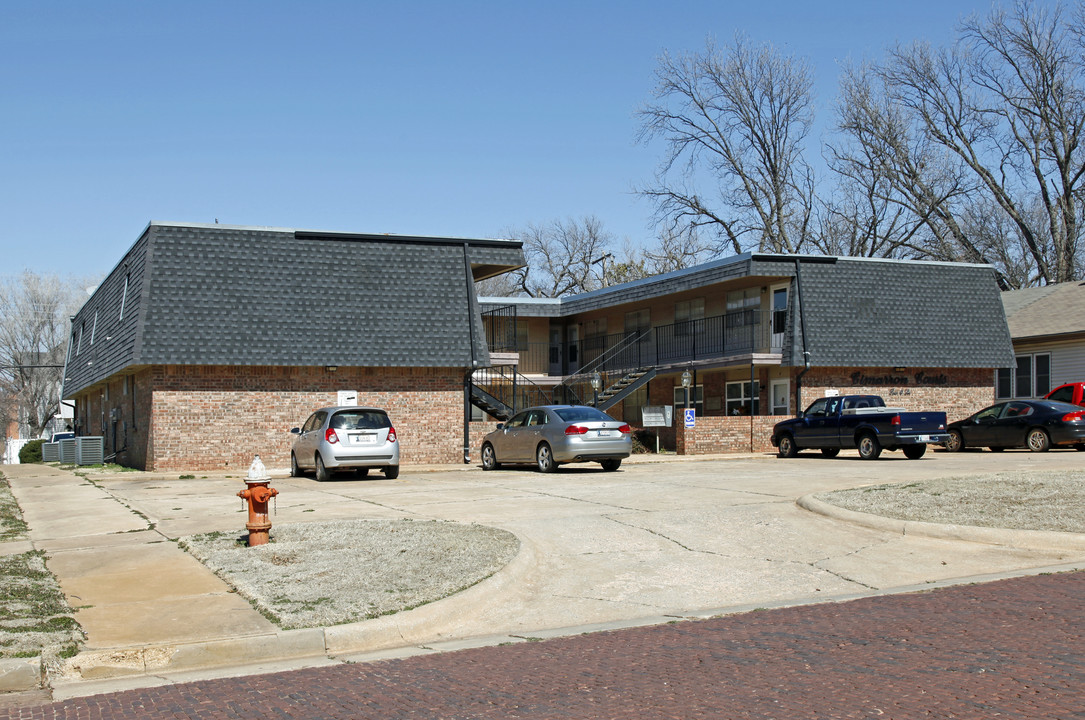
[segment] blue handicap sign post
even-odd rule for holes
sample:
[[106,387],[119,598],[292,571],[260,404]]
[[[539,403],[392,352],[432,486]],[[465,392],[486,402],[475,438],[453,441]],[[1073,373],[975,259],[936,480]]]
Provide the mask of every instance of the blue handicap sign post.
[[684,428],[691,428],[695,427],[695,408],[684,408]]

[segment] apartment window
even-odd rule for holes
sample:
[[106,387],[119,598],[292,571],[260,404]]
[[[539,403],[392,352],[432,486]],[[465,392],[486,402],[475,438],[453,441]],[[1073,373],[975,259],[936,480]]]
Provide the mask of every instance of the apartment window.
[[691,300],[678,302],[675,303],[675,335],[687,335],[692,333],[692,328],[694,321],[704,320],[704,298],[696,298]]
[[79,331],[78,337],[76,345],[76,355],[78,356],[81,351],[81,345],[83,336],[85,332],[85,320],[81,325]]
[[727,294],[727,311],[730,312],[741,310],[755,310],[760,308],[760,293],[759,288],[748,288],[741,290],[729,291]]
[[1022,398],[1035,398],[1045,396],[1051,390],[1050,372],[1051,358],[1049,353],[1016,355],[1016,368],[1004,368],[996,371],[996,395],[997,399]]
[[93,346],[95,339],[97,322],[98,320],[98,311],[96,310],[93,320],[91,333],[90,338],[90,345]]
[[751,390],[751,381],[743,382],[727,382],[725,389],[725,410],[728,415],[759,415],[759,381],[753,381]]
[[[688,388],[689,394],[689,407],[694,408],[697,416],[703,416],[703,385],[696,385]],[[682,412],[685,407],[685,399],[684,388],[679,385],[674,388],[673,394],[674,418],[678,419],[682,418]]]

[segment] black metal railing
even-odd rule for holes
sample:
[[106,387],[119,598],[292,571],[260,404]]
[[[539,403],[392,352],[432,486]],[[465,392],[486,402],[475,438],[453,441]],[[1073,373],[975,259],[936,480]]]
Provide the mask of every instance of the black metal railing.
[[491,310],[487,322],[488,339],[493,326],[492,351],[518,352],[518,370],[522,373],[556,376],[589,376],[595,372],[613,374],[640,368],[667,366],[757,352],[779,352],[782,338],[773,338],[773,323],[780,327],[783,323],[768,310],[741,310],[707,318],[674,323],[638,332],[621,333],[591,337],[567,343],[537,342],[516,344],[515,307]]
[[656,364],[663,365],[718,358],[734,355],[755,352],[770,352],[772,348],[771,311],[743,310],[707,318],[676,323],[655,328]]
[[473,385],[491,398],[496,401],[493,411],[504,405],[513,412],[526,407],[551,404],[551,394],[510,367],[481,368],[474,372],[471,380]]
[[488,346],[491,352],[512,352],[516,351],[517,335],[517,320],[516,307],[511,305],[497,308],[481,313]]

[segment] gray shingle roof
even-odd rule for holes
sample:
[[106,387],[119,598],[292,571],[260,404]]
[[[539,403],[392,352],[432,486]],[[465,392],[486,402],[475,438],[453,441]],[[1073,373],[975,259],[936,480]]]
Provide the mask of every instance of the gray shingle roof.
[[[657,276],[536,305],[513,298],[482,298],[483,305],[516,304],[518,315],[529,317],[566,317],[627,303],[649,303],[652,299],[742,278],[795,278],[797,262],[801,263],[802,301],[805,305],[806,343],[812,367],[935,367],[992,368],[1013,366],[1013,351],[993,269],[988,265],[822,256],[744,254]],[[797,306],[794,280],[784,355],[785,365],[804,365],[802,327],[793,311]]]
[[[473,359],[488,365],[486,344],[472,281],[498,269],[511,270],[524,264],[520,242],[509,241],[324,233],[273,228],[152,223],[76,316],[76,332],[98,312],[99,321],[94,348],[85,345],[69,362],[64,391],[67,396],[128,366],[160,364],[201,365],[433,367],[471,367]],[[123,320],[119,315],[125,277],[129,282]]]
[[1074,281],[1039,287],[1003,292],[1001,296],[1008,322],[1011,336],[1015,339],[1033,338],[1085,333],[1085,282]]

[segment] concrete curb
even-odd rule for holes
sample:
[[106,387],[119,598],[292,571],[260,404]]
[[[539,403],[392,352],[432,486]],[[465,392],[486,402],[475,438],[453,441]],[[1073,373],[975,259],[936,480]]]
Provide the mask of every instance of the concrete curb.
[[1085,550],[1085,534],[1053,531],[1007,529],[901,520],[844,509],[818,499],[812,495],[804,495],[797,500],[796,504],[806,510],[835,519],[875,529],[899,534],[941,539],[958,540],[1030,550]]
[[323,628],[288,630],[238,637],[183,643],[85,650],[65,662],[59,674],[53,678],[53,685],[182,672],[198,669],[257,664],[301,658],[334,657],[402,648],[420,643],[458,641],[448,630],[459,617],[468,617],[516,591],[514,587],[536,568],[536,555],[533,545],[519,537],[520,549],[509,563],[488,578],[454,595],[416,608],[369,620]]
[[21,692],[43,688],[43,682],[40,655],[30,658],[0,659],[0,693]]

